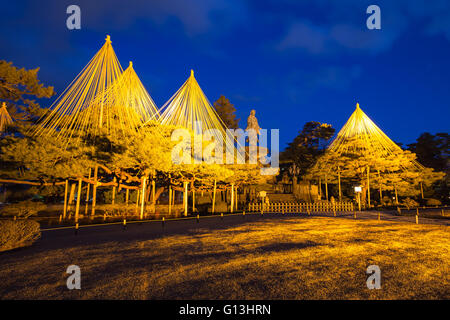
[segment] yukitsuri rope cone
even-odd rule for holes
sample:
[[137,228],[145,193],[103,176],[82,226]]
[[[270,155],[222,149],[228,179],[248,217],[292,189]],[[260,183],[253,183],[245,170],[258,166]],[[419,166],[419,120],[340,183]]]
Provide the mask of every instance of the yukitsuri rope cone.
[[[236,142],[236,138],[228,131],[226,126],[220,117],[212,106],[200,87],[194,75],[194,71],[192,69],[190,76],[174,95],[167,101],[161,109],[162,112],[160,118],[161,124],[179,126],[186,128],[197,134],[201,134],[210,129],[218,129],[212,131],[215,141],[224,141],[225,149],[227,153],[235,154],[239,161],[243,161],[242,149],[240,145]],[[198,125],[196,124],[201,124],[201,131]]]
[[75,132],[80,131],[85,131],[93,126],[101,128],[105,122],[108,123],[108,106],[100,104],[98,118],[90,119],[82,116],[93,115],[87,112],[81,112],[91,106],[94,100],[100,95],[104,94],[107,88],[120,77],[123,71],[121,66],[112,47],[110,37],[107,36],[105,43],[90,61],[51,106],[46,114],[44,114],[33,132],[35,136],[44,135],[49,135],[56,136],[63,139],[70,139]]
[[[340,155],[347,153],[356,153],[376,155],[379,157],[385,157],[403,151],[399,146],[395,143],[365,114],[357,102],[355,110],[327,149]],[[423,165],[412,159],[411,164],[418,169],[423,169]]]

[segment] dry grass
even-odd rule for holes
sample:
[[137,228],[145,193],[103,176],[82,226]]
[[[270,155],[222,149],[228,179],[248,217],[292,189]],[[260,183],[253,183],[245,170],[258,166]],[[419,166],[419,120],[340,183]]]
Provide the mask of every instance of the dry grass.
[[[194,229],[189,233],[148,240],[137,240],[124,242],[112,241],[93,246],[89,245],[49,250],[33,253],[21,258],[5,256],[7,264],[0,262],[0,298],[59,299],[248,299],[450,299],[450,233],[448,227],[435,225],[418,225],[394,222],[356,221],[349,219],[317,218],[292,219],[260,221],[220,230]],[[70,263],[80,265],[82,274],[82,289],[70,291],[65,288],[66,277],[65,270]],[[382,275],[382,288],[378,290],[367,290],[365,269],[372,264],[380,265]]]

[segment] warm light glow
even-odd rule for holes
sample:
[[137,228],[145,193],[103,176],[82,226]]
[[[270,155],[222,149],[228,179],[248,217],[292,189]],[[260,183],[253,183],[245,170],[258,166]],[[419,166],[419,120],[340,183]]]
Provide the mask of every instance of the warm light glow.
[[13,121],[7,110],[5,102],[4,103],[3,101],[2,106],[0,109],[0,133],[2,133],[6,131],[7,127],[13,123]]

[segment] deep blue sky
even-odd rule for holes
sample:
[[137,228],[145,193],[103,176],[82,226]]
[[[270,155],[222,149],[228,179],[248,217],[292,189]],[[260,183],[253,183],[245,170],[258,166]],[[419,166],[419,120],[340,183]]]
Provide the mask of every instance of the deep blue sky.
[[[357,101],[377,125],[396,142],[411,143],[423,132],[449,132],[450,80],[450,0],[415,1],[411,0],[367,1],[363,0],[265,1],[208,0],[68,1],[1,1],[0,25],[0,59],[12,61],[16,66],[30,68],[41,67],[39,76],[44,83],[54,86],[59,95],[103,44],[106,34],[110,34],[114,49],[124,69],[132,59],[135,70],[159,107],[163,105],[188,77],[190,68],[195,70],[196,78],[212,104],[222,93],[235,105],[243,128],[250,110],[255,109],[262,128],[280,128],[281,149],[294,138],[305,122],[314,120],[329,123],[339,130],[353,111]],[[75,3],[81,7],[81,30],[67,30],[66,25],[66,7]],[[381,7],[381,30],[367,30],[366,25],[366,9],[372,3]],[[56,97],[42,103],[48,107]]]

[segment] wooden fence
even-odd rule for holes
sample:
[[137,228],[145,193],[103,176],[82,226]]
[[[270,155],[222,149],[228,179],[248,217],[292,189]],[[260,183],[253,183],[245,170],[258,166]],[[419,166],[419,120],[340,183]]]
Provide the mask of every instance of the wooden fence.
[[289,203],[279,202],[274,203],[248,203],[248,212],[259,212],[288,213],[296,213],[319,212],[354,212],[354,207],[352,202],[337,202],[333,203],[329,202],[305,203],[295,202]]

